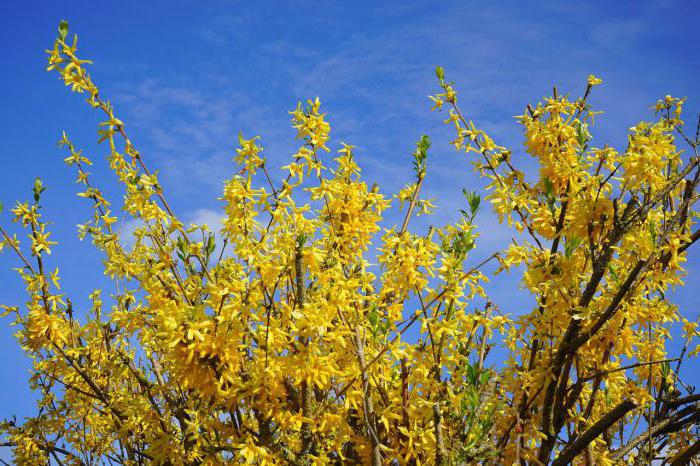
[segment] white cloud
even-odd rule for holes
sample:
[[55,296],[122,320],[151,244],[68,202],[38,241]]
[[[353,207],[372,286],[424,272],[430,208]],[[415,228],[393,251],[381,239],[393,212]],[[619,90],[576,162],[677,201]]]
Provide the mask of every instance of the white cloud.
[[[222,226],[223,214],[212,209],[200,208],[184,216],[182,221],[186,227],[193,225],[201,226],[206,225],[219,239]],[[140,219],[130,218],[121,222],[117,231],[118,238],[123,247],[130,248],[134,245],[136,240],[134,234],[137,229],[145,226],[145,222]]]
[[211,231],[215,233],[219,236],[219,233],[223,227],[222,221],[224,217],[223,213],[211,209],[201,208],[193,212],[187,217],[188,219],[187,223],[200,226],[203,225],[207,225]]
[[145,226],[145,223],[139,219],[130,218],[121,222],[118,228],[117,232],[117,236],[119,241],[123,247],[127,249],[131,249],[134,245],[136,241],[134,234],[138,228]]
[[[432,113],[426,95],[438,91],[433,66],[440,64],[455,83],[465,115],[511,150],[516,161],[530,176],[536,169],[535,162],[522,151],[521,131],[512,118],[528,104],[551,92],[552,85],[573,96],[584,89],[587,73],[600,74],[606,81],[591,99],[596,107],[606,110],[594,130],[597,144],[624,142],[624,129],[649,115],[644,111],[653,101],[647,86],[650,73],[640,73],[638,62],[628,53],[658,35],[662,29],[651,27],[663,6],[636,8],[628,15],[614,8],[582,3],[516,7],[512,4],[469,5],[381,4],[361,7],[368,20],[354,30],[344,23],[357,14],[354,4],[325,5],[327,16],[343,17],[338,30],[326,30],[327,41],[318,41],[318,30],[297,36],[285,27],[297,18],[291,6],[266,16],[256,9],[227,14],[214,13],[195,32],[203,44],[227,54],[206,53],[192,66],[193,76],[159,76],[124,88],[119,96],[128,110],[127,121],[141,132],[145,157],[163,170],[163,184],[189,212],[188,221],[208,224],[214,232],[220,228],[220,215],[210,209],[197,207],[220,192],[223,180],[236,170],[231,161],[239,128],[246,136],[261,135],[273,180],[296,146],[286,110],[308,97],[319,95],[333,127],[332,139],[357,145],[357,158],[369,183],[377,180],[383,193],[390,194],[411,181],[410,154],[419,135],[427,132],[434,140],[423,194],[436,199],[437,216],[416,218],[412,225],[417,231],[457,219],[462,187],[484,194],[484,183],[471,170],[469,157],[456,153],[449,144],[455,132],[441,123],[447,115]],[[485,201],[477,220],[482,235],[478,243],[478,254],[487,254],[508,245],[514,230],[498,224]],[[387,223],[397,216],[387,213]]]

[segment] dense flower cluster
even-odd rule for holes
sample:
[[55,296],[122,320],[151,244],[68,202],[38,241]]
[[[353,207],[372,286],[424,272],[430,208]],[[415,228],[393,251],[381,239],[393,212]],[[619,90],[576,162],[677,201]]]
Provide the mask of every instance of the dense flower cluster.
[[[106,117],[98,132],[108,149],[108,164],[125,190],[122,209],[140,222],[132,247],[120,243],[112,207],[84,170],[91,162],[64,133],[60,143],[84,190],[77,195],[91,201],[92,216],[78,231],[104,254],[104,273],[119,285],[104,302],[100,289],[91,294],[92,310],[74,310],[70,299],[61,293],[58,272],[49,270],[46,258],[55,244],[39,211],[43,186],[38,179],[32,203],[17,203],[13,219],[29,232],[29,258],[17,239],[3,228],[0,249],[12,249],[23,263],[19,271],[28,292],[27,310],[2,306],[16,321],[19,341],[33,362],[32,388],[40,393],[38,414],[21,424],[8,420],[0,426],[17,463],[210,465],[234,463],[263,464],[569,464],[614,464],[660,453],[681,461],[694,447],[697,411],[675,411],[689,405],[677,372],[684,357],[670,359],[664,346],[672,324],[681,321],[688,344],[699,332],[664,295],[668,289],[681,284],[686,251],[697,239],[698,141],[685,137],[680,116],[683,100],[667,97],[657,104],[658,121],[632,127],[626,150],[590,147],[595,114],[586,100],[600,79],[590,75],[584,96],[575,100],[555,94],[517,118],[524,130],[525,151],[537,160],[539,172],[533,179],[515,168],[517,157],[468,120],[457,105],[457,93],[440,68],[436,69],[442,92],[430,98],[456,131],[454,147],[475,157],[475,169],[488,180],[488,199],[501,220],[515,227],[514,242],[477,265],[468,257],[479,236],[474,222],[482,198],[465,190],[465,209],[457,222],[420,234],[409,231],[411,217],[432,212],[433,204],[419,194],[426,175],[430,139],[422,137],[413,155],[416,178],[396,195],[403,217],[403,224],[383,230],[379,225],[392,200],[364,182],[352,146],[343,144],[334,160],[328,157],[331,128],[317,98],[290,111],[300,144],[281,183],[272,181],[259,138],[240,138],[234,161],[242,168],[224,184],[222,231],[213,233],[206,225],[185,226],[172,211],[155,172],[150,171],[109,101],[104,101],[77,53],[77,38],[69,44],[65,23],[49,55],[49,68]],[[523,271],[523,284],[538,302],[534,310],[512,309],[508,318],[483,290],[487,262]],[[510,355],[503,368],[488,369],[487,354],[500,340]],[[661,415],[676,415],[674,429],[652,429]],[[625,428],[644,416],[649,435]],[[689,156],[677,148],[679,134],[691,148]],[[375,252],[378,269],[366,257]]]

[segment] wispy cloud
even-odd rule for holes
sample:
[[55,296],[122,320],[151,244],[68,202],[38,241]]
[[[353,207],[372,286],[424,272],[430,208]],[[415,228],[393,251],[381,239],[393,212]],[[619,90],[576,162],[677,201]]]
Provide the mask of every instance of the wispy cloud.
[[209,209],[200,208],[190,214],[187,218],[188,218],[187,222],[192,225],[201,226],[205,225],[213,232],[218,234],[222,230],[223,226],[222,222],[224,215],[222,211],[217,211]]
[[138,229],[144,227],[145,223],[141,220],[132,218],[121,221],[117,230],[117,237],[123,248],[130,249],[132,248],[136,242],[135,234]]
[[[210,231],[216,235],[218,241],[221,235],[219,234],[222,229],[223,212],[205,208],[199,208],[183,216],[183,221],[185,227],[194,226],[202,226],[206,225]],[[142,228],[147,224],[140,219],[131,218],[122,221],[118,226],[117,235],[120,242],[125,248],[132,248],[136,241],[136,239],[134,235],[137,229]]]
[[[216,220],[211,199],[220,192],[223,180],[235,170],[231,163],[237,130],[261,136],[272,170],[286,163],[296,146],[287,113],[299,99],[320,95],[333,127],[332,138],[357,145],[357,157],[369,182],[378,181],[384,193],[393,193],[412,180],[410,154],[418,137],[425,132],[434,138],[423,195],[434,198],[439,208],[435,216],[416,218],[414,228],[421,229],[454,221],[462,205],[461,188],[484,192],[484,181],[472,172],[468,155],[456,153],[449,143],[454,131],[441,123],[446,114],[430,113],[427,95],[437,91],[434,65],[443,65],[459,91],[460,103],[468,118],[512,150],[519,165],[530,175],[537,171],[536,162],[523,152],[520,129],[512,118],[530,102],[537,101],[556,84],[560,93],[581,93],[588,73],[598,73],[606,80],[591,99],[594,105],[607,111],[594,130],[595,145],[624,143],[626,128],[648,116],[648,107],[656,96],[649,77],[640,71],[646,66],[631,53],[646,49],[653,50],[659,39],[658,21],[668,21],[671,5],[666,2],[617,10],[603,3],[517,5],[513,3],[434,5],[415,3],[363,6],[361,15],[353,4],[325,4],[313,27],[301,29],[292,25],[309,22],[304,8],[281,7],[271,16],[264,7],[221,14],[219,10],[196,28],[194,36],[204,50],[209,46],[217,53],[205,54],[192,67],[199,72],[191,77],[165,74],[122,87],[120,94],[134,127],[140,131],[157,165],[163,169],[166,187],[175,192],[185,211],[203,205],[202,210],[189,212],[203,223]],[[514,232],[497,222],[486,201],[478,221],[482,234],[479,253],[487,254],[509,242]],[[670,71],[682,66],[657,53],[657,57]],[[389,224],[401,217],[395,211],[386,217]],[[309,2],[308,8],[318,12],[319,5]]]

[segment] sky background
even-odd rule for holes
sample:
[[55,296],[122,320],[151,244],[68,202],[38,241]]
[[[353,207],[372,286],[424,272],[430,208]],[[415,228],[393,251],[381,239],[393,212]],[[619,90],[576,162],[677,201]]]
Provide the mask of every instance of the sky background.
[[[91,73],[103,96],[110,99],[149,166],[158,170],[172,207],[187,221],[215,224],[220,214],[223,181],[237,170],[232,161],[238,133],[261,136],[272,172],[286,164],[298,145],[287,112],[308,97],[320,96],[332,127],[332,150],[338,150],[340,140],[357,146],[356,156],[369,183],[376,181],[390,195],[412,180],[410,155],[420,134],[427,133],[434,139],[423,194],[436,200],[437,215],[415,221],[414,231],[456,220],[462,203],[461,188],[483,190],[483,181],[473,174],[468,157],[449,146],[454,131],[442,124],[446,114],[431,113],[427,95],[439,92],[433,68],[440,64],[457,88],[462,109],[500,143],[513,149],[515,160],[532,167],[513,116],[550,93],[553,85],[576,98],[583,92],[589,72],[604,79],[589,101],[604,114],[597,118],[592,146],[610,144],[624,150],[627,128],[653,116],[650,106],[663,95],[687,96],[686,115],[697,115],[700,106],[699,17],[694,1],[599,2],[341,1],[247,2],[224,1],[188,2],[158,0],[147,2],[4,2],[0,25],[4,62],[0,76],[0,134],[0,199],[7,208],[0,220],[5,227],[11,222],[7,210],[17,200],[29,200],[34,177],[41,176],[46,186],[44,215],[53,221],[54,239],[60,242],[48,264],[60,267],[63,288],[77,306],[87,303],[87,293],[106,284],[98,272],[101,260],[90,244],[77,241],[76,226],[90,217],[89,204],[75,197],[74,173],[61,162],[65,154],[55,145],[63,129],[96,163],[91,178],[119,204],[118,190],[103,163],[108,148],[96,145],[99,115],[46,71],[44,50],[52,46],[59,20],[66,19],[79,37],[80,56],[94,60]],[[0,323],[0,417],[29,415],[35,406],[27,387],[29,365],[13,337],[9,318]],[[518,289],[518,274],[498,278],[488,289],[502,311],[517,314],[531,311],[533,301]],[[689,255],[687,287],[674,293],[673,299],[688,317],[698,318],[700,257],[697,250]],[[482,234],[473,262],[487,256],[511,239],[511,232],[497,225],[488,209],[476,218]],[[0,255],[0,303],[14,305],[25,301],[13,254]],[[687,374],[699,372],[697,359],[686,366]],[[134,226],[124,218],[124,231]],[[398,217],[389,213],[389,224]]]

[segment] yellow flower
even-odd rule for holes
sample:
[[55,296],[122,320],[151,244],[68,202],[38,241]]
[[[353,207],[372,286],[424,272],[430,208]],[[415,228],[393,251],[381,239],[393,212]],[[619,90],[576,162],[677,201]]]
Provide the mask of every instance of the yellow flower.
[[598,78],[594,75],[593,74],[589,74],[587,82],[589,86],[593,87],[602,83],[602,79]]
[[32,255],[40,256],[44,250],[47,254],[51,254],[50,246],[58,244],[56,242],[48,240],[49,235],[50,237],[50,232],[45,232],[42,225],[41,231],[37,231],[34,235],[29,235],[32,242],[31,251],[32,249]]
[[[643,406],[660,393],[672,400],[681,386],[667,355],[666,341],[681,324],[688,346],[698,337],[698,322],[686,320],[664,292],[682,283],[696,212],[692,167],[685,171],[681,137],[676,136],[684,100],[669,96],[658,102],[659,120],[631,128],[624,151],[591,148],[595,112],[579,98],[556,95],[528,108],[518,120],[524,131],[525,152],[534,157],[535,167],[500,145],[459,109],[457,93],[440,68],[436,70],[442,92],[430,98],[437,109],[447,107],[456,149],[472,157],[498,219],[511,225],[513,231],[487,260],[470,257],[479,237],[474,196],[465,190],[466,202],[439,219],[459,218],[442,226],[427,220],[419,230],[410,220],[437,210],[421,189],[426,172],[422,153],[414,154],[417,177],[394,196],[400,224],[385,226],[382,216],[391,201],[362,179],[361,159],[344,143],[332,168],[324,166],[319,153],[327,148],[331,129],[316,98],[290,112],[301,143],[279,176],[269,174],[257,138],[239,138],[235,159],[243,167],[223,185],[221,232],[182,221],[172,213],[154,169],[149,170],[105,97],[99,96],[74,45],[65,44],[65,30],[49,55],[49,66],[76,92],[88,92],[88,103],[108,116],[99,133],[108,146],[108,162],[123,190],[124,211],[137,221],[131,248],[123,247],[112,227],[119,216],[82,168],[90,163],[63,133],[61,140],[93,211],[79,229],[79,237],[89,235],[102,256],[106,299],[94,290],[86,307],[60,293],[60,274],[49,256],[51,242],[36,186],[34,203],[19,203],[12,211],[14,221],[31,233],[26,255],[13,234],[0,228],[0,247],[18,252],[19,273],[27,292],[26,310],[0,304],[0,316],[13,314],[20,343],[33,362],[32,386],[38,390],[39,415],[22,423],[0,422],[0,435],[12,444],[15,464],[46,465],[49,451],[70,464],[85,458],[157,464],[218,464],[439,463],[436,453],[445,449],[445,464],[460,458],[475,464],[551,463],[553,452],[565,453],[574,438],[629,400]],[[499,310],[500,295],[487,295],[486,285],[495,261],[518,276],[532,298]],[[621,442],[599,436],[583,450],[591,464],[608,465]],[[694,432],[681,428],[663,450],[677,455]],[[496,369],[484,359],[495,343],[509,351]],[[640,406],[617,420],[625,432],[646,409]],[[603,81],[590,74],[586,92]],[[614,461],[630,463],[630,454]]]

